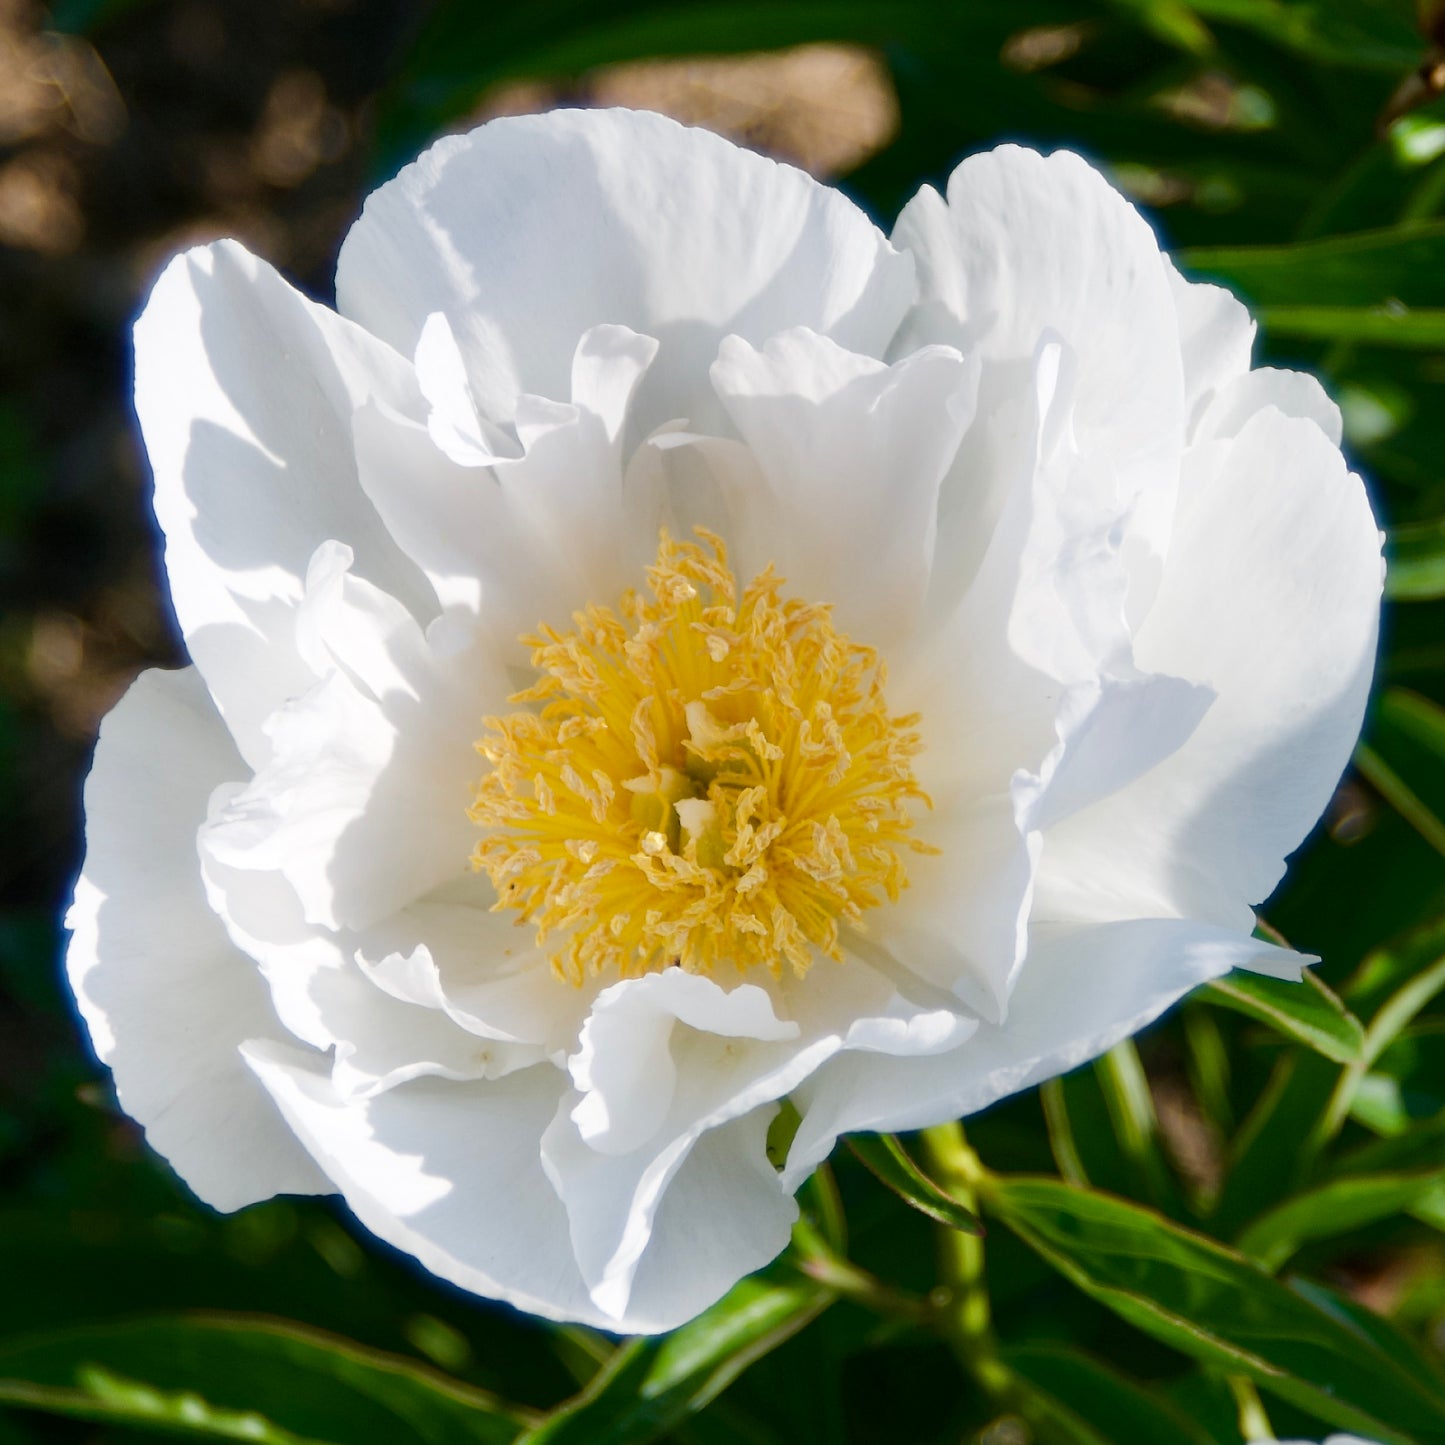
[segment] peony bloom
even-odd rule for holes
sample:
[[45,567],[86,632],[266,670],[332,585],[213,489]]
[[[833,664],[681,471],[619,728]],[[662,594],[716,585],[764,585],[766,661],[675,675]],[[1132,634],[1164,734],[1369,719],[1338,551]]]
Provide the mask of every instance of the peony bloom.
[[71,913],[70,980],[124,1106],[200,1197],[223,1210],[283,1192],[339,1191],[365,1226],[455,1284],[544,1315],[634,1332],[675,1327],[785,1247],[795,1190],[846,1131],[908,1129],[963,1115],[1099,1054],[1203,980],[1239,965],[1295,977],[1301,958],[1252,939],[1253,913],[1328,800],[1357,734],[1373,664],[1381,545],[1363,488],[1341,460],[1339,414],[1310,377],[1249,366],[1253,324],[1226,291],[1181,280],[1141,217],[1078,157],[1005,148],[963,162],[944,197],[923,189],[886,239],[850,202],[798,172],[654,115],[599,111],[503,120],[439,143],[371,197],[339,257],[337,313],[309,301],[234,242],[199,248],[168,265],[136,327],[136,390],[172,596],[193,666],[144,674],[104,724],[86,794],[88,852]]

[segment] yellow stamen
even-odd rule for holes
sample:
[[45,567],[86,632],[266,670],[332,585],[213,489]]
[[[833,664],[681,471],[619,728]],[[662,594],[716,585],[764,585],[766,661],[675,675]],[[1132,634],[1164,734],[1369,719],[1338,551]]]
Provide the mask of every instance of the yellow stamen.
[[910,766],[920,747],[916,716],[889,716],[884,701],[885,670],[875,653],[835,630],[828,606],[781,597],[783,582],[769,567],[740,593],[721,539],[698,529],[706,546],[663,538],[648,578],[652,601],[628,591],[616,611],[594,603],[575,615],[571,632],[543,626],[526,638],[539,681],[510,700],[531,708],[487,720],[478,749],[492,766],[478,788],[470,816],[487,831],[471,860],[490,875],[502,909],[516,909],[542,945],[555,937],[554,971],[574,985],[601,974],[628,978],[673,965],[701,973],[725,965],[806,972],[815,950],[840,960],[839,925],[861,926],[861,913],[908,886],[901,853],[934,851],[910,836],[910,803],[927,803]]

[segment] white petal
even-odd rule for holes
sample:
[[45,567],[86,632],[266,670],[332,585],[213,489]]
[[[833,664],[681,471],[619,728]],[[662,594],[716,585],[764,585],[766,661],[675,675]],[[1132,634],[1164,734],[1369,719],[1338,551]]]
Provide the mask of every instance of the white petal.
[[592,1304],[571,1253],[565,1212],[541,1169],[539,1140],[567,1083],[565,1075],[546,1064],[501,1079],[470,1084],[423,1078],[369,1098],[344,1098],[333,1088],[323,1057],[290,1048],[259,1045],[245,1049],[247,1062],[281,1108],[291,1126],[367,1230],[417,1258],[429,1271],[469,1291],[505,1301],[546,1318],[577,1320],[611,1329],[616,1324]]
[[568,403],[524,395],[518,402],[519,456],[491,458],[489,467],[464,466],[436,449],[426,428],[381,406],[365,407],[356,422],[361,482],[399,542],[425,573],[445,606],[480,614],[490,637],[525,661],[515,639],[544,620],[560,624],[587,601],[612,600],[637,580],[656,552],[661,502],[646,486],[628,485],[623,444],[636,388],[656,355],[656,342],[619,326],[598,326],[576,341]]
[[238,1047],[247,1037],[282,1035],[262,980],[207,906],[196,851],[196,836],[211,790],[244,767],[194,670],[144,673],[104,721],[85,795],[88,850],[67,923],[74,933],[66,960],[70,979],[97,1053],[113,1070],[122,1107],[145,1127],[148,1139],[204,1201],[227,1211],[282,1192],[311,1193],[329,1189],[241,1060]]
[[381,590],[347,574],[345,549],[322,548],[308,574],[308,594],[297,614],[298,647],[324,679],[266,721],[275,757],[206,824],[205,845],[215,859],[234,868],[279,869],[300,897],[307,921],[329,928],[363,928],[465,872],[476,832],[466,813],[479,767],[473,746],[483,718],[507,693],[490,659],[477,653],[436,656],[412,616]]
[[732,331],[757,342],[791,325],[807,325],[858,351],[881,354],[913,294],[912,268],[848,200],[799,172],[653,114],[611,110],[499,119],[465,136],[446,137],[372,196],[342,248],[336,280],[340,310],[409,356],[429,314],[445,313],[466,357],[473,392],[487,417],[509,419],[520,393],[562,397],[577,337],[598,324],[617,323],[660,339],[664,354],[644,387],[643,431],[679,415],[707,428],[707,371],[721,336]]
[[1046,329],[1059,335],[1079,357],[1079,380],[1074,422],[1083,454],[1110,464],[1128,496],[1173,489],[1183,418],[1183,374],[1169,273],[1152,232],[1135,209],[1080,158],[1062,151],[1046,158],[1013,145],[965,159],[950,176],[947,203],[927,186],[905,207],[894,230],[895,243],[913,252],[919,264],[920,302],[900,332],[898,353],[926,342],[943,342],[983,361],[986,387],[990,369],[1029,361]]
[[409,363],[350,323],[306,299],[235,242],[222,242],[178,256],[161,275],[136,326],[136,406],[155,479],[155,509],[165,537],[170,593],[188,648],[249,764],[260,766],[270,755],[260,722],[311,679],[291,644],[292,611],[301,598],[306,568],[318,544],[335,537],[354,548],[358,573],[398,596],[421,617],[434,609],[424,577],[396,548],[357,483],[352,444],[352,413],[370,396],[410,413],[422,406]]
[[927,347],[890,366],[849,351],[807,329],[794,329],[770,338],[760,352],[739,337],[727,337],[711,370],[713,384],[760,468],[764,487],[726,495],[735,522],[728,535],[748,538],[748,575],[773,562],[795,596],[831,603],[844,631],[878,646],[917,628],[934,556],[939,487],[972,416],[978,369],[949,347]]
[[1186,281],[1166,257],[1166,265],[1177,311],[1180,341],[1183,355],[1186,400],[1185,411],[1190,435],[1218,388],[1249,370],[1256,327],[1246,308],[1225,288],[1212,284]]
[[1253,966],[1273,956],[1299,959],[1268,944],[1223,929],[1183,920],[1134,919],[1091,927],[1036,925],[1031,934],[1028,956],[1014,989],[1008,1020],[1000,1026],[985,1023],[955,1050],[918,1059],[849,1053],[830,1060],[792,1096],[803,1116],[784,1174],[785,1182],[794,1186],[825,1158],[839,1135],[847,1132],[906,1130],[977,1112],[999,1099],[1079,1066],[1145,1026],[1195,985],[1237,966]]
[[465,362],[445,314],[433,313],[425,322],[418,337],[414,358],[417,383],[429,406],[427,429],[437,448],[454,461],[463,466],[485,465],[499,456],[515,455],[515,446],[503,432],[480,416],[466,376]]
[[[672,1107],[678,1075],[670,1050],[677,1026],[721,1038],[776,1043],[792,1041],[799,1036],[798,1024],[777,1018],[768,991],[752,983],[725,990],[707,977],[671,969],[612,985],[599,995],[581,1034],[579,1051],[570,1062],[574,1081],[583,1096],[572,1116],[584,1141],[593,1149],[617,1155],[633,1150],[654,1136]],[[723,1057],[732,1057],[724,1045]]]
[[[550,1056],[573,1049],[596,990],[574,987],[554,976],[549,960],[536,949],[533,930],[517,926],[515,913],[491,911],[495,896],[486,880],[476,880],[489,898],[473,906],[429,898],[418,902],[368,930],[357,949],[363,969],[380,988],[408,1001],[443,1010],[456,1025],[481,1039],[533,1047]],[[498,1057],[519,1056],[503,1049]]]
[[1174,545],[1157,600],[1135,643],[1140,662],[1207,684],[1218,697],[1186,745],[1132,785],[1070,818],[1047,836],[1040,881],[1040,917],[1103,918],[1148,914],[1193,916],[1242,930],[1251,926],[1250,906],[1267,897],[1283,873],[1283,862],[1321,814],[1354,746],[1373,670],[1381,579],[1380,538],[1363,488],[1315,423],[1268,409],[1251,420],[1232,443],[1211,443],[1192,452]]
[[619,1317],[625,1312],[636,1268],[650,1242],[653,1222],[665,1193],[699,1138],[732,1120],[764,1110],[751,1172],[773,1197],[772,1220],[786,1230],[796,1212],[780,1190],[762,1149],[770,1103],[790,1091],[841,1044],[836,1036],[800,1042],[798,1024],[777,1018],[766,990],[750,983],[725,990],[711,979],[674,969],[613,985],[599,996],[570,1067],[579,1095],[564,1099],[543,1141],[543,1164],[567,1207],[577,1259],[598,1306]]
[[1328,396],[1316,378],[1304,373],[1259,367],[1221,385],[1203,412],[1195,434],[1195,442],[1236,437],[1249,420],[1267,406],[1273,406],[1287,416],[1310,419],[1318,425],[1333,445],[1340,446],[1343,433],[1342,416],[1338,406]]
[[[766,1134],[777,1107],[763,1101],[777,1084],[757,1083],[748,1069],[736,1082],[738,1093],[708,1119],[686,1128],[670,1128],[649,1146],[626,1155],[600,1154],[580,1139],[565,1098],[543,1141],[543,1164],[569,1208],[572,1245],[595,1304],[622,1329],[635,1314],[663,1310],[680,1319],[680,1301],[709,1303],[740,1277],[770,1260],[785,1246],[799,1210],[766,1157]],[[638,1275],[651,1275],[652,1284],[633,1297]]]

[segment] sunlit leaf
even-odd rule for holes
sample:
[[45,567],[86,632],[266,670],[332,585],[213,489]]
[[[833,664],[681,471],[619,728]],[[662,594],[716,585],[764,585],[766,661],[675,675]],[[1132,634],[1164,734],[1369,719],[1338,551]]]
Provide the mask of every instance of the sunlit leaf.
[[341,1445],[369,1445],[380,1439],[399,1445],[508,1445],[528,1421],[528,1413],[411,1361],[289,1323],[258,1318],[192,1315],[150,1318],[14,1338],[0,1343],[0,1379],[11,1392],[30,1390],[28,1408],[45,1408],[48,1399],[64,1414],[151,1424],[194,1420],[216,1438],[248,1438],[234,1433],[239,1417],[257,1417],[282,1445],[298,1439]]
[[750,1364],[804,1328],[828,1305],[832,1297],[826,1290],[806,1283],[778,1284],[748,1278],[704,1314],[663,1339],[638,1339],[621,1346],[586,1389],[521,1437],[521,1445],[637,1445],[660,1438],[712,1401]]
[[936,1221],[970,1234],[982,1234],[982,1226],[976,1215],[942,1189],[921,1171],[893,1135],[855,1135],[848,1138],[849,1147],[874,1175],[908,1204]]
[[1240,1254],[1131,1203],[1045,1179],[993,1177],[981,1189],[986,1208],[1083,1291],[1143,1331],[1206,1364],[1250,1377],[1262,1388],[1342,1428],[1359,1431],[1386,1445],[1407,1445],[1415,1434],[1432,1439],[1445,1433],[1445,1384],[1427,1388],[1361,1332],[1275,1281]]
[[1206,985],[1195,997],[1235,1011],[1266,1024],[1287,1037],[1336,1062],[1346,1063],[1357,1057],[1363,1044],[1364,1028],[1339,998],[1308,968],[1299,984],[1237,970]]
[[1445,1187],[1445,1168],[1437,1168],[1414,1173],[1365,1174],[1331,1181],[1296,1195],[1254,1221],[1237,1240],[1239,1249],[1272,1271],[1277,1270],[1306,1242],[1340,1236],[1377,1221],[1410,1211],[1422,1200]]

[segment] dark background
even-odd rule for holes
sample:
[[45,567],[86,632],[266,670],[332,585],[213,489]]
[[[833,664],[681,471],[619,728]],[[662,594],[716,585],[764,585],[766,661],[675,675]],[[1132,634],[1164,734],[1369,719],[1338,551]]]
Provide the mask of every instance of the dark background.
[[[920,181],[942,182],[961,154],[1006,139],[1081,149],[1107,167],[1198,274],[1223,276],[1263,311],[1265,355],[1319,371],[1347,411],[1347,449],[1368,478],[1396,557],[1378,707],[1358,766],[1267,917],[1297,945],[1323,954],[1322,977],[1341,985],[1374,947],[1426,924],[1445,908],[1445,728],[1428,709],[1445,691],[1445,380],[1445,278],[1445,59],[1435,7],[1398,0],[1188,5],[1171,0],[1020,0],[1016,3],[814,3],[414,5],[394,0],[59,0],[0,0],[0,1335],[188,1306],[254,1310],[310,1322],[425,1359],[538,1407],[573,1390],[586,1343],[440,1289],[362,1238],[329,1203],[280,1201],[224,1220],[195,1205],[122,1116],[86,1047],[60,980],[60,917],[80,856],[79,789],[99,719],[140,667],[183,662],[161,581],[146,469],[129,403],[129,324],[165,257],[193,241],[234,234],[314,295],[329,299],[334,254],[365,193],[441,130],[551,104],[631,104],[663,109],[839,180],[886,227]],[[753,1371],[729,1397],[733,1431],[745,1417],[801,1439],[944,1440],[984,1425],[939,1345],[877,1337],[864,1318],[839,1311]],[[1168,1166],[1206,1206],[1276,1116],[1251,1112],[1282,1064],[1278,1039],[1194,1005],[1142,1045]],[[1317,1247],[1305,1265],[1438,1350],[1445,1337],[1445,1244],[1432,1224],[1399,1217]],[[1055,1282],[1017,1246],[1000,1239],[994,1259],[1001,1326],[1021,1334],[1074,1332],[1140,1375],[1178,1383],[1182,1363]],[[927,1288],[928,1233],[842,1166],[857,1248],[880,1273]],[[1444,1017],[1427,1013],[1378,1072],[1412,1120],[1445,1108]],[[1032,1094],[991,1114],[974,1132],[986,1159],[1002,1167],[1052,1167],[1038,1101]],[[112,1428],[20,1413],[0,1414],[0,1443],[111,1438]],[[1241,253],[1385,228],[1417,249]],[[1080,1117],[1110,1129],[1086,1074],[1070,1086]],[[1104,1182],[1145,1198],[1125,1158],[1099,1163]],[[1231,1061],[1221,1081],[1201,1068],[1214,1036]],[[804,1400],[782,1387],[801,1369],[822,1386]],[[1401,334],[1370,341],[1378,317],[1402,317]]]

